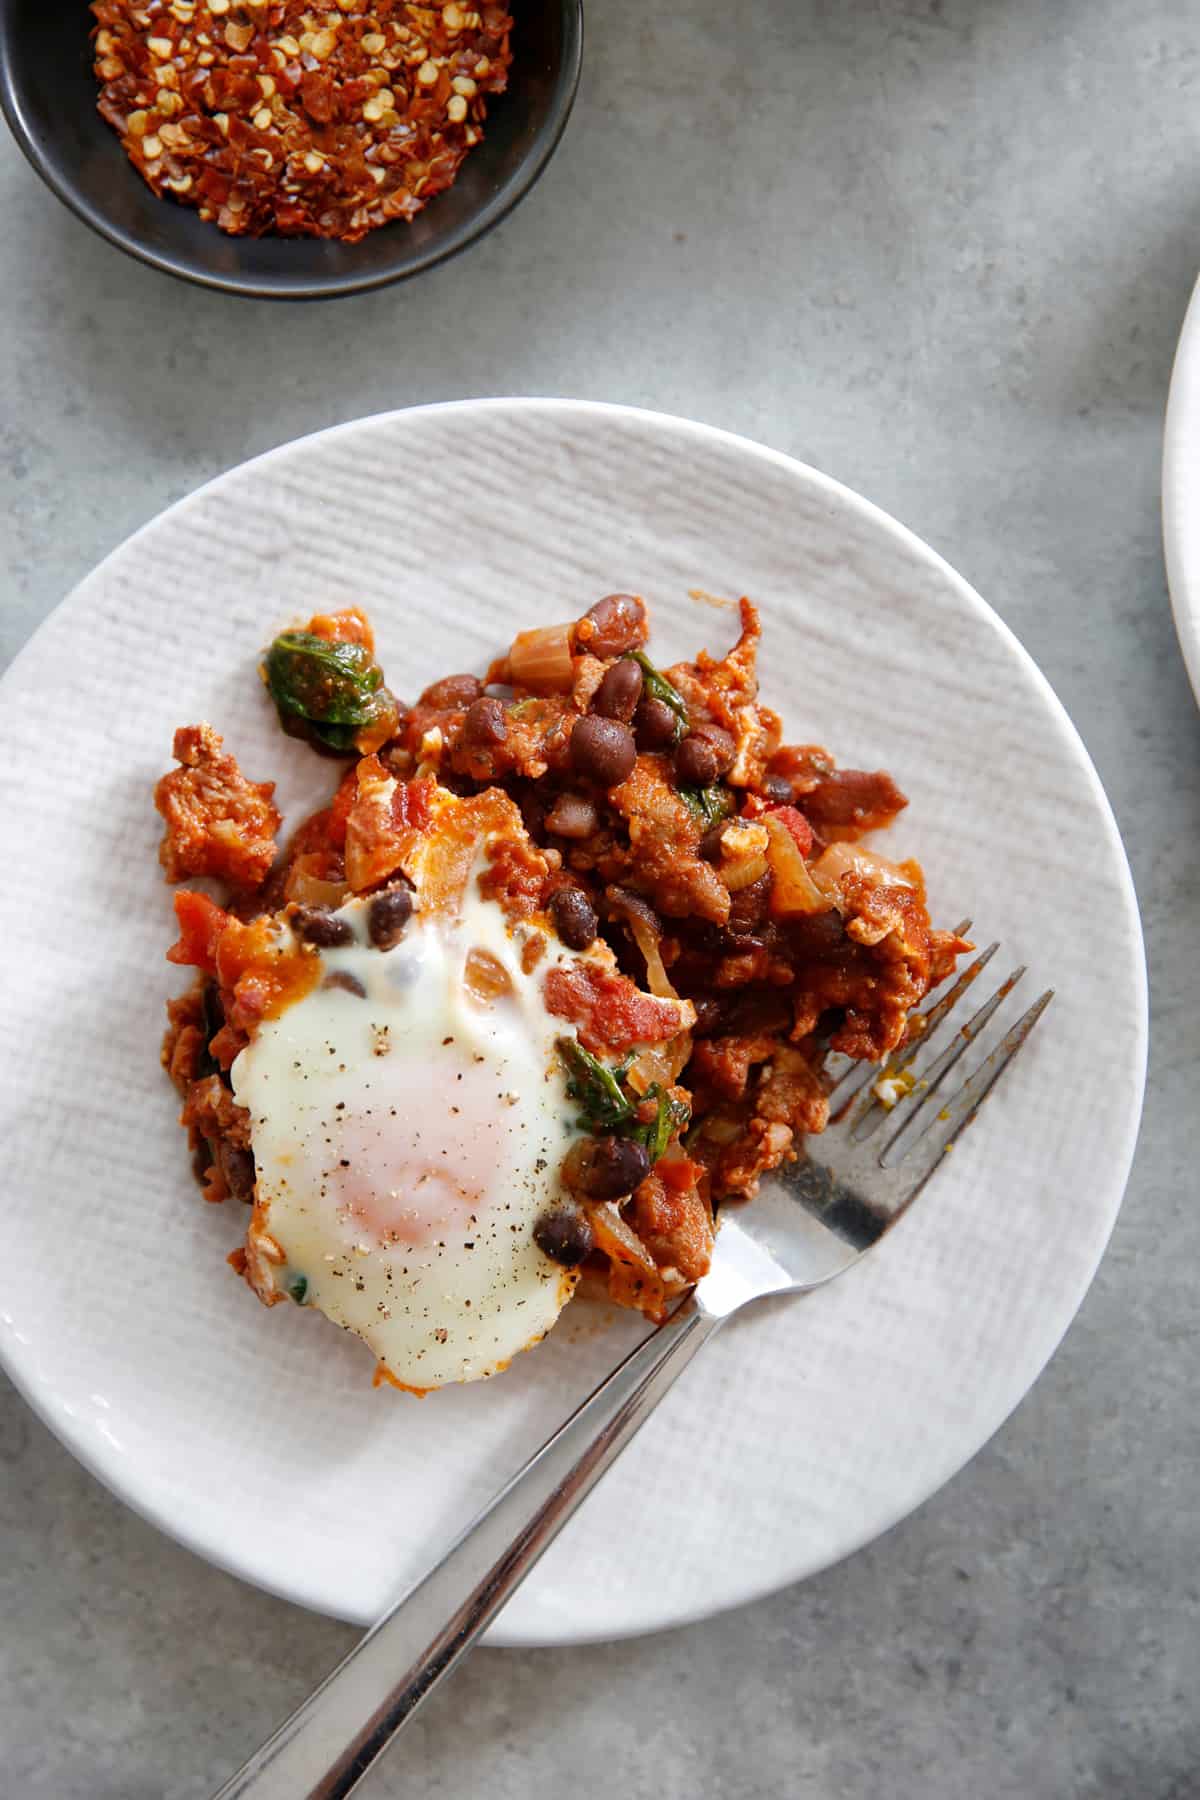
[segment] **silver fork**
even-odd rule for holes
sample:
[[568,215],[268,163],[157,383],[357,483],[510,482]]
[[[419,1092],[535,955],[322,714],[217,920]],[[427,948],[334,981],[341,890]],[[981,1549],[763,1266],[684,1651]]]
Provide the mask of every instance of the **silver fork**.
[[825,1063],[832,1110],[829,1129],[807,1142],[805,1155],[768,1177],[751,1205],[724,1213],[711,1269],[663,1325],[632,1352],[481,1513],[439,1562],[402,1596],[310,1697],[220,1790],[213,1800],[339,1800],[350,1794],[428,1694],[461,1660],[704,1343],[733,1314],[766,1294],[805,1293],[842,1273],[883,1236],[925,1185],[1021,1048],[1054,994],[1047,990],[1017,1021],[949,1100],[937,1106],[948,1076],[1025,972],[1018,968],[932,1058],[927,1053],[999,946],[991,945],[914,1019],[905,1042],[881,1068],[834,1056]]

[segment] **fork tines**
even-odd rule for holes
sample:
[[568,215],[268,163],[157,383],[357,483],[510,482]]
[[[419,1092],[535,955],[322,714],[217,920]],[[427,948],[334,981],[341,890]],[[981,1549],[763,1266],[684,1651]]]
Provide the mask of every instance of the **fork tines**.
[[[831,1136],[853,1146],[857,1163],[873,1138],[870,1160],[881,1169],[902,1173],[910,1199],[972,1120],[1049,1005],[1055,990],[1044,991],[948,1100],[933,1106],[952,1071],[1026,973],[1025,965],[1016,967],[931,1060],[923,1055],[997,952],[998,942],[987,946],[940,997],[935,996],[911,1021],[906,1038],[882,1065],[866,1065],[841,1056],[828,1058],[825,1069],[830,1099],[830,1124],[822,1142],[826,1150],[832,1150]],[[960,936],[970,929],[966,920],[957,929]]]

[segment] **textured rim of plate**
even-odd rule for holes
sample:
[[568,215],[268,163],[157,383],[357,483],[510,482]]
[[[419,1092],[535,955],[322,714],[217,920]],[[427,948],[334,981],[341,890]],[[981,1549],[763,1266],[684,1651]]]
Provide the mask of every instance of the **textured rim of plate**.
[[[1008,646],[1059,725],[1063,741],[1087,779],[1122,882],[1134,964],[1138,1027],[1129,1074],[1136,1087],[1121,1155],[1113,1167],[1106,1226],[1095,1259],[1075,1288],[1063,1297],[1063,1318],[1050,1348],[1016,1399],[967,1451],[957,1446],[938,1463],[919,1507],[941,1490],[997,1433],[1038,1380],[1073,1322],[1103,1257],[1122,1202],[1137,1141],[1144,1093],[1148,1050],[1148,994],[1144,945],[1135,889],[1116,819],[1090,755],[1061,701],[1020,640],[961,575],[915,533],[850,488],[797,459],[741,435],[675,415],[618,404],[550,398],[500,397],[439,403],[367,416],[290,440],[215,477],[146,522],[96,565],[37,629],[0,677],[0,691],[31,654],[50,618],[113,560],[161,524],[224,484],[236,482],[245,471],[285,458],[296,448],[400,419],[444,412],[525,409],[619,418],[691,433],[786,468],[902,541],[944,579],[949,579],[963,603]],[[88,1471],[134,1512],[201,1559],[277,1597],[333,1617],[345,1617],[294,1588],[268,1581],[236,1549],[216,1549],[144,1499],[123,1477],[121,1458],[106,1462],[70,1423],[43,1405],[37,1385],[0,1338],[0,1365],[44,1424]],[[504,1632],[503,1613],[484,1641],[494,1648],[545,1648],[617,1641],[681,1627],[754,1602],[832,1566],[877,1540],[917,1509],[907,1503],[845,1542],[836,1555],[815,1564],[801,1557],[720,1605],[700,1603],[596,1633],[583,1629],[550,1637]]]
[[1179,339],[1171,379],[1165,424],[1162,478],[1162,519],[1167,577],[1176,630],[1194,694],[1200,704],[1200,506],[1196,505],[1200,489],[1200,280],[1193,291]]

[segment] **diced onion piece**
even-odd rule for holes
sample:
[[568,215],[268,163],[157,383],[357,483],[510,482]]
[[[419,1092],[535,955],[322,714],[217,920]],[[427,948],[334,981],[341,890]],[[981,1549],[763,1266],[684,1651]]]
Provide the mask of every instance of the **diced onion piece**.
[[722,866],[719,872],[722,880],[729,891],[733,893],[751,885],[758,880],[766,873],[768,866],[767,854],[757,853],[750,857],[740,859],[734,863]]
[[567,692],[572,688],[573,678],[570,625],[562,624],[549,627],[531,629],[518,633],[509,651],[508,671],[512,686],[538,693]]
[[657,1268],[641,1240],[622,1217],[614,1202],[585,1202],[584,1207],[594,1232],[596,1247],[606,1255],[630,1263],[646,1276],[657,1275]]
[[812,877],[819,887],[832,898],[836,897],[837,885],[843,876],[851,872],[862,875],[877,885],[915,888],[919,883],[913,865],[899,865],[852,842],[839,842],[829,846],[812,866]]
[[296,858],[289,870],[284,889],[284,899],[306,906],[324,907],[336,910],[343,904],[349,893],[348,884],[343,880],[327,880],[311,872],[313,865],[321,866],[326,859],[318,855],[305,855]]
[[595,1245],[610,1261],[609,1293],[618,1303],[638,1308],[657,1321],[664,1315],[666,1294],[661,1274],[642,1241],[621,1216],[614,1203],[585,1203],[584,1210],[592,1227]]
[[766,854],[769,842],[762,820],[747,821],[735,818],[723,828],[720,839],[721,849],[720,878],[730,893],[734,893],[751,885],[765,874],[768,866]]
[[638,909],[631,907],[624,911],[624,917],[645,962],[648,989],[656,998],[676,1000],[679,996],[668,977],[663,963],[659,946],[659,937],[648,920]]
[[674,1085],[691,1055],[692,1041],[690,1032],[685,1031],[664,1042],[650,1047],[639,1054],[627,1072],[626,1083],[637,1095],[645,1095],[654,1084],[665,1090]]
[[795,839],[783,821],[770,813],[761,820],[767,831],[769,840],[767,854],[773,878],[770,909],[774,916],[783,918],[805,916],[829,911],[834,903],[832,898],[818,885],[800,853]]
[[[422,910],[454,917],[461,911],[463,898],[481,846],[497,840],[518,838],[521,830],[520,815],[513,801],[499,788],[489,788],[475,796],[453,800],[443,793],[429,830],[416,839],[406,860],[398,863],[420,892]],[[409,792],[420,784],[409,783]]]
[[705,1116],[701,1126],[701,1136],[706,1140],[721,1146],[727,1146],[736,1142],[743,1136],[745,1129],[744,1121],[715,1112]]
[[507,971],[492,953],[474,946],[468,953],[465,963],[463,981],[467,992],[478,1005],[488,1007],[498,998],[512,992],[512,983]]

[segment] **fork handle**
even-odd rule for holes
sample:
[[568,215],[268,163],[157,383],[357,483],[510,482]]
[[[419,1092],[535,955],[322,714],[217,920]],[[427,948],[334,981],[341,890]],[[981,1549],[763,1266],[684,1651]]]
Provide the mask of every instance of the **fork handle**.
[[349,1795],[430,1692],[461,1660],[720,1322],[689,1298],[621,1363],[478,1516],[441,1560],[401,1597],[317,1689],[218,1792],[212,1800],[339,1800]]

